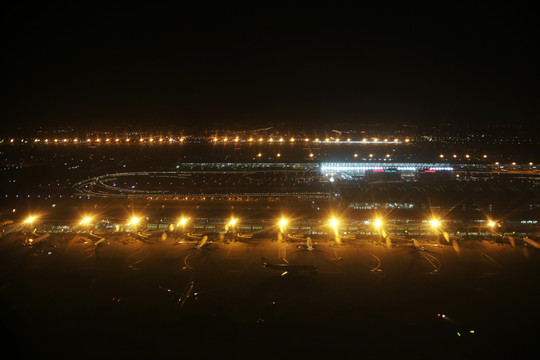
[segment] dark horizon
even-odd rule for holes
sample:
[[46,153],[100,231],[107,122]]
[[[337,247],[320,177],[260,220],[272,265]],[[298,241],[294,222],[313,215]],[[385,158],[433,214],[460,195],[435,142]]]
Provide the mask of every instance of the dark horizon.
[[520,124],[528,126],[538,123],[538,32],[529,9],[514,5],[500,5],[460,7],[370,6],[266,3],[258,6],[213,8],[101,7],[94,5],[46,5],[30,9],[15,5],[4,10],[3,100],[0,109],[3,127],[75,126],[123,124],[210,128],[244,128],[280,124],[291,127],[336,124],[380,123],[393,124],[407,123],[424,125],[452,123],[457,125]]

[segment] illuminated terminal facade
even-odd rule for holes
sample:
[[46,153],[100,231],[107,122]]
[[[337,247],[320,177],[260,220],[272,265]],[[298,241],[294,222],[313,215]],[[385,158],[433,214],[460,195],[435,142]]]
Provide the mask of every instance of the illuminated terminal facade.
[[326,162],[320,164],[320,170],[322,174],[333,173],[344,173],[353,176],[364,176],[369,172],[398,172],[404,175],[414,175],[420,172],[434,173],[442,171],[445,172],[450,172],[454,170],[454,168],[448,164],[442,163],[382,163],[380,162],[374,163],[334,162]]
[[332,162],[310,163],[302,163],[284,162],[280,163],[276,162],[231,163],[209,163],[204,162],[200,163],[183,163],[177,166],[177,169],[184,168],[195,168],[206,169],[213,168],[220,169],[224,168],[241,170],[244,169],[300,169],[319,170],[323,175],[332,172],[338,172],[353,175],[365,175],[366,171],[389,170],[396,170],[404,174],[411,174],[420,171],[436,172],[441,171],[453,171],[454,167],[446,163],[406,163],[384,162]]

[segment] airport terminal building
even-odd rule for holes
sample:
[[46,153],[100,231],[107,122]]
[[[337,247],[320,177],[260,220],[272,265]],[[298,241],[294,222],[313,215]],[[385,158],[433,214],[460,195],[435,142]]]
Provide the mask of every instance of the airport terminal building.
[[[426,177],[446,177],[452,174],[454,168],[448,164],[442,163],[404,163],[378,162],[374,163],[332,162],[324,162],[320,164],[319,169],[322,175],[338,175],[342,178],[346,179],[359,178],[364,178],[370,180],[392,180],[396,181],[405,180],[411,180],[415,178]],[[334,180],[334,177],[329,178]]]

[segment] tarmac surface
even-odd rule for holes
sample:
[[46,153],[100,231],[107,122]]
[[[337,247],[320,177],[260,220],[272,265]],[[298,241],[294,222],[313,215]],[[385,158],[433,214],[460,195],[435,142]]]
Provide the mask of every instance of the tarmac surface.
[[[339,246],[327,239],[314,240],[312,252],[301,242],[279,242],[275,233],[235,242],[217,238],[198,249],[196,241],[177,234],[159,232],[151,235],[111,234],[100,237],[85,233],[54,234],[32,246],[24,246],[22,233],[11,233],[0,238],[0,289],[4,349],[13,349],[19,358],[43,356],[61,358],[183,358],[188,356],[249,358],[326,356],[352,358],[385,358],[391,356],[426,358],[465,358],[517,356],[534,348],[539,334],[540,257],[536,248],[497,242],[488,239],[463,241],[457,246],[436,243],[433,239],[420,240],[418,249],[409,242],[394,242],[391,247],[372,239],[344,240]],[[317,271],[287,272],[262,266],[262,257],[274,264],[313,265]]]

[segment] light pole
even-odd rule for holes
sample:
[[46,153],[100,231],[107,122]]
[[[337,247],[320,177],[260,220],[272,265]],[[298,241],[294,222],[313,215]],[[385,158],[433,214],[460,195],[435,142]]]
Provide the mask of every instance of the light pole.
[[502,236],[496,231],[496,227],[499,226],[498,223],[492,220],[488,220],[488,226],[492,235],[498,236]]
[[133,227],[136,231],[137,227],[137,226],[140,222],[140,218],[136,216],[132,216],[129,221],[126,225],[129,226]]
[[387,247],[391,247],[391,240],[388,233],[386,233],[386,232],[383,228],[384,223],[382,219],[378,218],[377,218],[373,220],[373,225],[376,230],[379,231],[379,236],[380,234],[381,239],[385,241]]
[[85,216],[80,220],[79,225],[86,229],[87,231],[89,227],[90,227],[92,223],[92,219],[94,219],[90,216]]
[[23,222],[25,224],[32,226],[34,222],[37,218],[36,216],[31,215],[27,217]]
[[286,227],[288,223],[287,219],[283,218],[281,218],[280,222],[279,220],[280,231],[282,234],[285,233],[286,229]]
[[288,223],[287,219],[286,219],[282,217],[278,223],[279,228],[278,239],[279,242],[283,241],[283,236],[287,230],[287,228],[286,228]]
[[442,224],[440,220],[436,218],[429,219],[429,223],[434,232],[436,233],[438,241],[440,242],[440,235],[442,234],[446,242],[450,243],[450,239],[448,233],[441,229]]
[[440,243],[440,231],[439,233],[440,222],[438,219],[434,218],[433,218],[429,220],[429,225],[430,223],[431,228],[435,233],[437,235],[437,239]]
[[338,225],[339,225],[339,221],[335,218],[334,217],[330,219],[329,220],[329,224],[331,227],[334,233],[334,236],[336,244],[339,245],[341,244],[341,240],[339,236]]
[[[23,221],[23,225],[26,225],[30,227],[31,232],[33,232],[33,224],[37,218],[36,216],[30,215]],[[27,234],[25,231],[25,245],[32,245],[33,241],[33,239],[29,238],[27,238]],[[36,234],[34,233],[34,235],[38,235]]]
[[177,226],[180,226],[182,229],[182,234],[185,234],[185,228],[188,221],[188,218],[182,217],[178,220]]
[[232,217],[231,218],[225,227],[225,229],[228,233],[230,231],[234,238],[235,236],[235,227],[239,219]]

